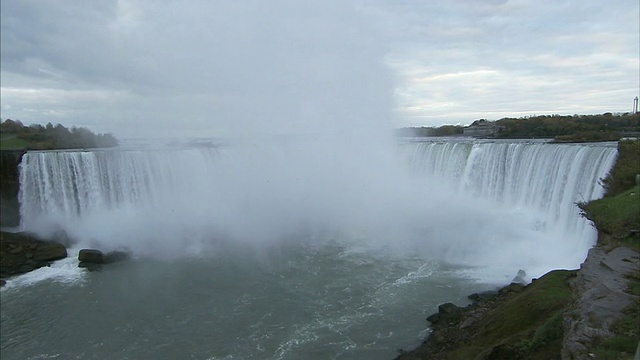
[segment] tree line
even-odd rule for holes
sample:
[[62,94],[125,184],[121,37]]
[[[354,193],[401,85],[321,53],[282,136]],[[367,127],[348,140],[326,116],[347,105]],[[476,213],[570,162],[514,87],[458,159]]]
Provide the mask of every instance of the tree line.
[[[516,118],[505,118],[495,121],[490,121],[483,119],[474,121],[473,126],[482,121],[496,127],[495,138],[553,138],[558,141],[615,141],[629,133],[638,133],[640,129],[640,114],[625,113],[621,114],[604,113],[595,115],[573,115],[569,116],[555,115],[545,115]],[[434,136],[454,136],[463,135],[465,127],[458,125],[445,125],[440,127],[411,127],[398,129],[396,135],[401,136],[417,137]]]
[[546,115],[523,118],[504,118],[496,121],[496,125],[500,126],[500,130],[496,136],[500,138],[554,138],[560,141],[584,141],[607,140],[618,140],[626,132],[638,132],[640,115],[628,113],[620,114],[605,113],[596,115],[575,115],[571,116],[551,115]]
[[445,125],[438,127],[408,127],[399,129],[395,132],[397,136],[412,137],[418,137],[441,136],[454,136],[463,135],[464,127],[460,125]]
[[21,144],[28,149],[39,150],[88,148],[113,147],[118,145],[118,141],[111,133],[101,134],[95,134],[85,127],[73,127],[69,129],[60,124],[55,125],[48,123],[45,127],[39,124],[35,124],[27,126],[18,120],[7,119],[0,124],[0,132],[3,142],[9,142],[18,139],[22,140]]

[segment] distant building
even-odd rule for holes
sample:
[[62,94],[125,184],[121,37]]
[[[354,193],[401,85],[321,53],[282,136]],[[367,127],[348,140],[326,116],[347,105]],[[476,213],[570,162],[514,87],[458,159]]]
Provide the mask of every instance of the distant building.
[[494,137],[502,131],[505,128],[496,124],[496,122],[488,121],[484,119],[474,121],[471,125],[469,125],[463,129],[463,136],[480,137]]

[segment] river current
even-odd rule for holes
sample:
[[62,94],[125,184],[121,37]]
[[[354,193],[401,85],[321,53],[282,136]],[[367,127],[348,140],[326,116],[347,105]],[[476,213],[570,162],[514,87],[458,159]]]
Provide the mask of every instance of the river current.
[[[416,347],[428,333],[426,318],[444,301],[464,305],[468,294],[508,283],[521,267],[530,279],[554,268],[577,268],[596,238],[590,224],[579,216],[575,203],[603,195],[598,180],[604,177],[616,158],[615,144],[575,145],[519,142],[435,141],[403,143],[393,160],[410,175],[395,177],[383,160],[369,164],[333,156],[309,160],[309,155],[290,157],[290,151],[266,150],[248,159],[243,151],[208,146],[178,150],[118,149],[112,151],[33,153],[25,155],[21,171],[22,228],[30,230],[62,229],[77,241],[67,259],[10,280],[1,291],[1,356],[8,359],[391,359],[400,348]],[[108,250],[126,248],[134,255],[129,261],[113,264],[96,273],[77,268],[76,252],[89,246]]]

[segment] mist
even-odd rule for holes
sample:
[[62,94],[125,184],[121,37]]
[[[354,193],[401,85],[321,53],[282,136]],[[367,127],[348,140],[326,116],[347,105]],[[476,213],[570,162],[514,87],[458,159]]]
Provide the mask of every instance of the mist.
[[[397,146],[384,154],[374,152],[382,147],[342,146],[338,143],[299,138],[286,141],[265,141],[210,148],[123,150],[64,153],[57,160],[45,153],[29,154],[25,160],[25,187],[31,193],[23,203],[23,227],[42,232],[62,229],[81,247],[93,247],[106,251],[127,249],[137,256],[170,259],[190,257],[213,257],[242,249],[258,261],[291,247],[336,244],[350,251],[364,252],[377,257],[414,257],[468,267],[470,276],[488,281],[505,281],[522,267],[532,274],[543,274],[551,264],[572,266],[585,247],[570,240],[559,241],[565,234],[551,222],[543,229],[546,214],[537,209],[521,209],[458,189],[452,180],[410,171]],[[61,180],[51,191],[38,186],[43,176]],[[52,160],[57,164],[75,164],[70,167],[51,168]],[[103,171],[102,180],[94,176]]]
[[[120,30],[126,32],[127,36],[119,36],[116,50],[126,58],[131,55],[139,64],[126,64],[125,69],[136,72],[138,92],[163,93],[166,104],[141,101],[139,110],[126,116],[132,120],[143,114],[157,114],[158,121],[153,128],[139,128],[143,138],[147,131],[152,136],[170,137],[175,134],[219,136],[229,138],[262,136],[266,134],[333,134],[362,136],[387,130],[395,125],[391,117],[393,84],[383,58],[388,51],[385,33],[357,2],[328,1],[324,2],[276,0],[267,3],[255,0],[238,2],[203,2],[187,7],[166,4],[157,6],[153,14],[137,13],[135,4],[120,11],[135,19],[143,33],[137,33],[135,28],[128,28],[122,14]],[[164,119],[163,108],[174,109],[183,106],[186,119]],[[163,41],[144,42],[146,36]],[[188,24],[177,23],[173,20],[188,20]],[[185,120],[185,128],[181,128],[181,120]],[[169,70],[160,74],[156,69]]]
[[[131,41],[117,44],[123,55],[135,52],[148,63],[126,64],[123,71],[136,68],[135,79],[151,76],[154,67],[175,69],[152,81],[157,90],[170,90],[169,103],[141,103],[139,107],[159,112],[184,97],[197,96],[188,89],[201,89],[194,103],[203,102],[202,111],[216,107],[215,115],[196,125],[176,119],[168,125],[159,121],[155,129],[139,128],[140,137],[157,132],[183,134],[215,129],[220,146],[195,148],[165,147],[157,144],[146,150],[127,148],[89,153],[72,153],[52,167],[42,153],[26,159],[21,181],[35,193],[22,204],[23,228],[44,233],[63,229],[78,245],[106,250],[127,249],[139,256],[178,258],[185,256],[211,256],[228,247],[249,247],[258,257],[270,250],[302,243],[316,245],[335,241],[355,251],[368,251],[385,256],[415,256],[472,267],[493,269],[484,275],[476,275],[493,281],[514,275],[520,267],[539,274],[558,264],[572,266],[585,247],[576,252],[574,242],[558,245],[551,231],[537,229],[546,216],[535,209],[512,209],[507,205],[463,191],[450,179],[412,172],[393,134],[393,78],[383,61],[387,53],[386,37],[369,14],[353,2],[332,1],[317,3],[291,1],[216,2],[197,7],[174,8],[160,4],[154,13],[137,13],[135,7],[119,9],[122,22],[130,15],[134,24],[153,16],[163,28],[142,27],[151,33],[137,33],[123,24],[119,29],[130,31]],[[157,47],[133,48],[148,34],[176,46],[169,57],[156,52]],[[197,28],[187,43],[182,24],[170,22],[173,17],[191,19],[190,29]],[[39,175],[62,182],[52,188]],[[64,160],[73,164],[73,175],[61,165]],[[152,83],[148,79],[138,84],[142,87]]]

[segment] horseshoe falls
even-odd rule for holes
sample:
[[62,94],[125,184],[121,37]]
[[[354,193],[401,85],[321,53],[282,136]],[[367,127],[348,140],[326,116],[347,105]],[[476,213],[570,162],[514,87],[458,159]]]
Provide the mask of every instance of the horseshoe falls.
[[[550,262],[533,272],[536,277],[549,270],[548,266],[554,263],[555,267],[576,268],[585,258],[589,248],[596,242],[596,233],[587,220],[581,217],[576,204],[601,197],[604,190],[600,183],[614,163],[617,152],[611,144],[575,145],[545,143],[507,142],[479,142],[474,143],[462,142],[423,142],[416,145],[411,156],[411,162],[424,172],[435,175],[439,181],[451,184],[458,196],[478,198],[502,210],[495,220],[508,227],[509,215],[528,217],[527,227],[517,229],[524,231],[533,230],[536,234],[534,243],[517,243],[518,236],[513,237],[513,242],[505,238],[488,237],[491,243],[495,242],[506,251],[498,250],[487,262],[495,260],[496,253],[507,258],[511,255],[522,256],[522,261],[536,252],[542,265],[546,258]],[[460,242],[455,241],[457,246],[464,247],[465,239]],[[485,247],[485,243],[470,246]],[[530,247],[518,251],[521,245]]]
[[[23,157],[20,172],[21,228],[46,235],[62,229],[73,242],[70,258],[10,280],[2,290],[2,352],[10,358],[80,358],[309,359],[391,359],[399,348],[415,347],[427,333],[425,318],[444,302],[465,303],[468,294],[510,282],[519,269],[526,270],[529,280],[557,268],[577,268],[596,239],[596,232],[574,204],[603,196],[599,180],[606,176],[617,156],[616,143],[568,144],[522,141],[439,140],[401,141],[390,151],[376,151],[353,144],[335,146],[311,139],[212,146],[135,147],[88,151],[29,152]],[[91,273],[79,268],[73,256],[80,248],[128,249],[134,258]]]

